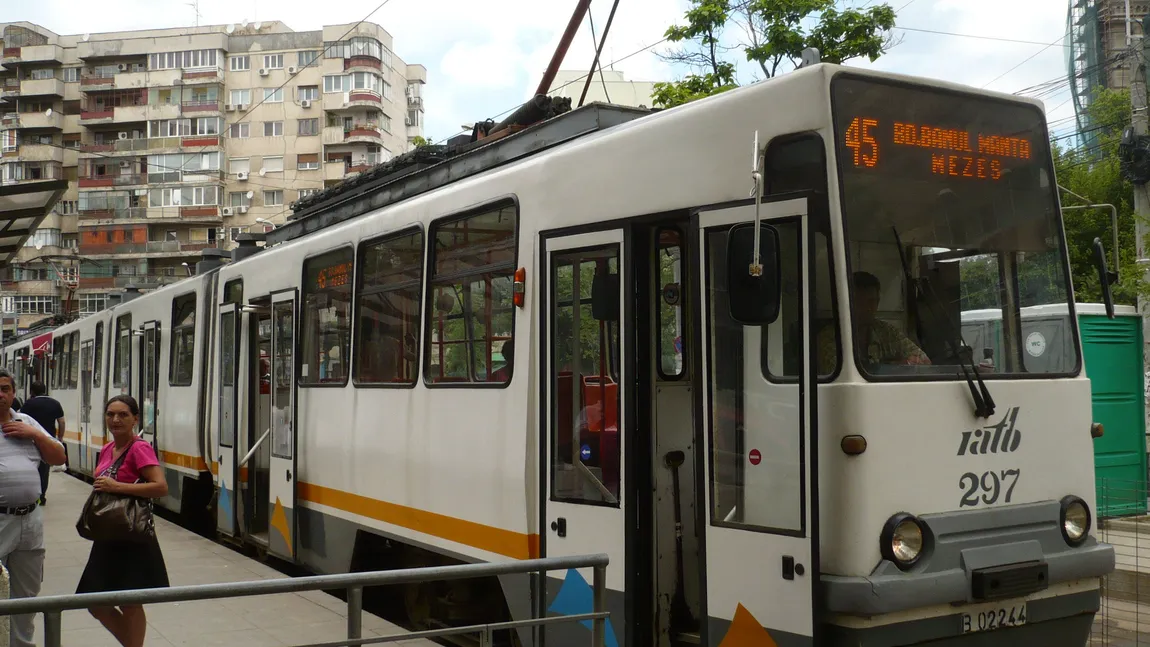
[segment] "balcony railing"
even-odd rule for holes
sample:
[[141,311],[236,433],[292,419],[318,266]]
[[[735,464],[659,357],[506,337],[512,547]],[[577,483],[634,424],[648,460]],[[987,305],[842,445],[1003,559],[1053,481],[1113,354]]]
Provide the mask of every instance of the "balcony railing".
[[218,243],[197,243],[178,241],[149,241],[151,242],[127,243],[80,243],[80,254],[104,255],[119,254],[156,253],[190,253],[199,252],[209,248],[216,248]]
[[79,276],[79,288],[124,288],[132,285],[142,288],[156,287],[177,282],[188,276],[160,274],[122,274],[114,276],[109,275],[103,276]]
[[219,144],[219,135],[191,135],[184,136],[141,138],[106,141],[82,145],[81,152],[90,153],[148,151],[173,148],[210,146]]
[[114,85],[115,79],[115,75],[100,75],[98,76],[86,76],[81,78],[81,84],[82,88],[92,88],[102,86],[110,86]]
[[133,208],[123,208],[92,210],[79,211],[79,222],[105,220],[138,220],[147,218],[147,209],[143,207],[137,207]]
[[103,187],[124,186],[141,185],[148,184],[148,179],[146,174],[138,173],[130,173],[128,174],[119,173],[115,174],[90,175],[79,177],[78,180],[79,187]]
[[105,107],[101,106],[96,109],[90,110],[81,110],[80,122],[107,119],[113,119],[115,115],[114,107]]
[[183,112],[217,112],[221,111],[221,105],[219,100],[202,100],[198,101],[188,101],[182,102]]

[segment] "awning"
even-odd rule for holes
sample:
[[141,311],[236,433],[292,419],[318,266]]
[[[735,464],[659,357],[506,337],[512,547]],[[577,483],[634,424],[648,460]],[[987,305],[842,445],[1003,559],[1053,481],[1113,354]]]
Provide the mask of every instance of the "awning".
[[0,186],[0,267],[7,266],[34,231],[52,209],[68,187],[68,180],[50,180],[48,181],[32,181]]

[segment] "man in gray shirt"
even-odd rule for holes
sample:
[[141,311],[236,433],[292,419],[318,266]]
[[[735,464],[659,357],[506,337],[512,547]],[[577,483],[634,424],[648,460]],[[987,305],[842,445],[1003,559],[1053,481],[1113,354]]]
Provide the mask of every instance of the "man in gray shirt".
[[[42,511],[36,506],[40,496],[40,460],[52,465],[62,465],[66,459],[65,447],[29,416],[11,410],[17,386],[14,376],[8,370],[0,368],[0,559],[9,571],[10,598],[34,597],[38,595],[43,578],[43,567],[45,551],[42,522]],[[15,647],[34,647],[34,613],[13,616],[10,623],[10,646]]]

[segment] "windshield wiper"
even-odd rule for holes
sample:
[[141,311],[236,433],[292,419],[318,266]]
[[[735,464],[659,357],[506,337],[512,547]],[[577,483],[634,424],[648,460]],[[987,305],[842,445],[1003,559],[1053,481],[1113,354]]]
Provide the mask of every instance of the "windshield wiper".
[[[947,329],[944,338],[948,346],[957,359],[974,401],[976,417],[987,418],[994,414],[996,406],[981,376],[973,359],[973,352],[968,359],[962,349],[965,345],[959,332],[955,330],[949,319],[940,315],[941,304],[928,279],[924,276],[920,281],[927,289],[919,289],[919,281],[915,281],[912,277],[897,228],[892,226],[892,229],[908,288],[913,288],[916,295],[926,293],[929,288],[930,299],[925,299],[933,317],[945,323]],[[968,371],[965,359],[971,364]]]

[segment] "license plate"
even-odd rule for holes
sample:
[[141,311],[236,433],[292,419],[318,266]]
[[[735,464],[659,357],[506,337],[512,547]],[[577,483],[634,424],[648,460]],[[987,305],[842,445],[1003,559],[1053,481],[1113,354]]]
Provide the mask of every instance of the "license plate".
[[978,607],[965,612],[960,615],[962,633],[969,633],[1002,629],[1024,625],[1027,618],[1026,602],[1017,603]]

